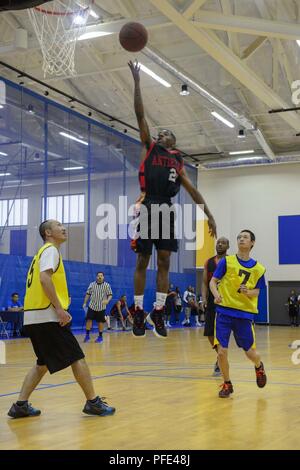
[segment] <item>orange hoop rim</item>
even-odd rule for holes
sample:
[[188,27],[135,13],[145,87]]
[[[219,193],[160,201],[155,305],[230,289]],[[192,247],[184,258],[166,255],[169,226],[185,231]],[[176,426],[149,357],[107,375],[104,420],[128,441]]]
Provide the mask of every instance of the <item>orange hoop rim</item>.
[[86,7],[68,12],[62,13],[64,12],[52,11],[39,7],[34,7],[34,10],[39,11],[37,12],[52,16],[69,16],[78,14],[84,12],[90,8],[90,6],[94,4],[94,0],[90,0],[90,5],[86,6]]

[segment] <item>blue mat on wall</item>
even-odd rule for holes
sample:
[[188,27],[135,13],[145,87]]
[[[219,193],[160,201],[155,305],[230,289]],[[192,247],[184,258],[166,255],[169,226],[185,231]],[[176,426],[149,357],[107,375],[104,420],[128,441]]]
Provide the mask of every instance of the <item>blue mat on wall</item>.
[[[127,294],[128,306],[133,302],[133,281],[134,267],[118,267],[107,265],[90,264],[86,263],[71,261],[64,261],[67,276],[70,295],[72,299],[70,310],[73,317],[73,321],[72,325],[75,327],[82,327],[84,318],[84,314],[82,307],[84,298],[88,285],[95,280],[97,271],[103,271],[105,274],[105,280],[110,283],[113,291],[113,300],[108,306],[108,311],[116,300],[123,294]],[[23,303],[25,293],[26,275],[32,258],[26,256],[4,255],[0,254],[0,278],[1,282],[0,297],[0,307],[4,307],[10,298],[12,292],[18,292]],[[196,271],[193,273],[170,273],[170,282],[175,286],[179,287],[182,294],[188,285],[196,286]],[[145,311],[151,311],[155,297],[156,271],[147,270],[147,284],[145,292]]]
[[300,224],[300,215],[293,215],[289,216],[278,216],[278,238],[279,260],[279,264],[300,264],[300,246],[299,242]]

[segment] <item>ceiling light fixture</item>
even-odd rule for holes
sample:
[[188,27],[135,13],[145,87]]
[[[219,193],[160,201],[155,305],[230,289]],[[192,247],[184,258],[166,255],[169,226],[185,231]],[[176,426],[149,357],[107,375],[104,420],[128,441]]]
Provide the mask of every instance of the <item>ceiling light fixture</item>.
[[210,113],[216,118],[222,122],[227,126],[231,128],[234,128],[235,127],[234,124],[233,124],[218,113],[214,111]]
[[27,107],[27,112],[30,114],[35,114],[34,108],[32,104],[29,104]]
[[99,19],[100,17],[96,12],[96,11],[91,8],[90,8],[89,12],[90,16],[91,16],[96,19]]
[[253,154],[254,152],[254,150],[244,150],[242,151],[237,151],[229,152],[229,155],[236,155],[249,154]]
[[180,95],[183,96],[188,96],[190,93],[188,89],[188,85],[187,84],[183,84],[181,88]]
[[73,22],[73,24],[80,26],[81,25],[85,25],[86,21],[85,15],[82,15],[78,14],[74,17]]
[[8,154],[3,152],[0,152],[0,155],[3,156],[8,156]]
[[6,176],[10,176],[12,174],[10,173],[0,173],[0,177]]
[[62,169],[65,171],[67,171],[80,170],[85,168],[83,166],[79,166],[77,167],[68,167]]
[[88,146],[89,145],[88,142],[85,141],[76,137],[71,135],[64,132],[62,132],[58,133],[62,136],[74,141],[81,143],[84,145]]
[[238,158],[237,161],[250,161],[263,159],[265,157],[257,156],[255,157],[250,157]]
[[147,74],[154,79],[164,86],[168,88],[170,88],[172,85],[165,80],[160,77],[155,73],[152,71],[147,67],[140,63],[138,63],[138,64],[143,72]]
[[102,37],[113,34],[112,32],[98,31],[99,32],[96,31],[92,32],[87,32],[81,35],[78,39],[79,41],[83,40],[94,39],[92,38]]

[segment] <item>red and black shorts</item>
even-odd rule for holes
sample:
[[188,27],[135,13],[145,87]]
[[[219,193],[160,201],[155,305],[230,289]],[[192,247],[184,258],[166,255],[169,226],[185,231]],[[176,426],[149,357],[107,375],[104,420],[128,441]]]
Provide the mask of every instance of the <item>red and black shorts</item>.
[[175,236],[175,213],[169,200],[164,202],[146,199],[141,205],[139,220],[139,224],[137,229],[140,236],[132,242],[131,246],[137,253],[152,254],[153,244],[157,250],[161,250],[173,252],[178,252],[178,241]]

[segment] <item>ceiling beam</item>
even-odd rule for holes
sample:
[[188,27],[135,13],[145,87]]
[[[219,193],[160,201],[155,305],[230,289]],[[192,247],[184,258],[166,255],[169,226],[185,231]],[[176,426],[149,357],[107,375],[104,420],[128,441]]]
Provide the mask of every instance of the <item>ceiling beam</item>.
[[272,87],[277,94],[279,90],[279,40],[277,41],[273,41],[272,45],[273,47],[272,66]]
[[279,57],[279,61],[282,65],[284,71],[290,88],[291,89],[292,84],[296,78],[296,75],[294,78],[293,75],[292,67],[291,65],[288,58],[287,53],[283,46],[282,41],[278,40],[276,40],[279,54],[278,57]]
[[117,6],[119,8],[121,15],[128,18],[132,18],[136,17],[136,13],[137,13],[135,8],[129,0],[116,0]]
[[[264,19],[235,16],[231,15],[227,16],[219,13],[200,10],[196,20],[191,22],[194,27],[199,28],[238,32],[242,34],[248,34],[258,36],[271,37],[291,40],[300,39],[300,25],[293,23],[274,21]],[[113,34],[118,34],[122,26],[129,21],[127,17],[126,19],[111,20],[93,25],[87,26],[85,31],[88,33],[95,32],[109,32]],[[163,15],[144,18],[138,18],[132,17],[132,21],[137,21],[141,23],[148,29],[152,29],[172,26],[172,23],[168,20]],[[0,55],[13,52],[13,44],[0,46]],[[39,49],[40,45],[35,37],[29,40],[28,49]],[[9,21],[10,28],[17,29],[18,25],[14,24]],[[8,13],[3,15],[5,22],[9,19]]]
[[[270,39],[271,44],[273,48],[273,84],[276,85],[272,87],[277,91],[279,88],[279,64],[281,67],[281,69],[287,80],[288,88],[290,91],[292,82],[296,79],[297,73],[298,63],[297,66],[294,60],[294,66],[293,68],[289,59],[289,52],[286,47],[285,41],[278,39]],[[272,21],[273,18],[267,4],[263,3],[259,0],[255,0],[256,5],[259,12],[262,17]],[[283,4],[279,1],[276,5],[276,14],[285,19],[289,20],[291,15],[293,18],[293,14],[286,8],[287,3]]]
[[[240,56],[240,48],[238,40],[237,34],[229,31],[227,32],[228,36],[228,43],[231,50],[238,56]],[[229,1],[230,0],[220,0],[221,2],[221,6],[224,14],[227,15],[232,15],[233,13],[231,5]]]
[[250,58],[260,47],[260,46],[264,44],[267,39],[266,37],[262,37],[262,36],[257,38],[243,51],[242,56],[242,60],[246,60]]
[[[285,108],[289,105],[269,87],[265,84],[263,80],[256,75],[253,70],[249,67],[230,50],[214,33],[206,31],[199,31],[187,20],[166,0],[149,0],[152,4],[168,18],[195,43],[221,65],[247,88],[258,98],[270,108]],[[290,113],[283,113],[279,116],[284,120],[294,129],[300,131],[300,117],[294,112]]]
[[300,25],[295,23],[280,21],[273,21],[265,19],[261,19],[256,17],[251,17],[232,15],[225,15],[212,11],[200,10],[196,17],[193,18],[194,24],[201,28],[236,32],[250,35],[272,37],[283,39],[293,40],[300,39]]

